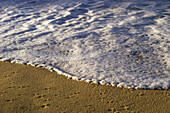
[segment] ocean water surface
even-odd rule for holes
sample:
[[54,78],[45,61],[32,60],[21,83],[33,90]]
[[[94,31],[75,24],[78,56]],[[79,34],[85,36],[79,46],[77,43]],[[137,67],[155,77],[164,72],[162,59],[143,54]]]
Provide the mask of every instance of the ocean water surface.
[[50,70],[56,71],[61,74],[73,79],[83,81],[97,83],[121,87],[141,89],[170,89],[170,0],[0,0],[0,60],[14,62],[24,64],[29,64],[33,66],[41,66]]

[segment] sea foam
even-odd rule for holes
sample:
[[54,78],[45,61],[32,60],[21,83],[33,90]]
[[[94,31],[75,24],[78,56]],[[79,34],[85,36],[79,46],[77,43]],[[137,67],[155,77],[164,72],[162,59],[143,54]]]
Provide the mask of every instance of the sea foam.
[[170,89],[170,10],[170,0],[87,0],[40,0],[8,0],[4,1],[0,0],[0,61],[9,61],[22,64],[29,64],[33,66],[48,68],[49,70],[57,72],[75,80],[85,81],[86,82],[99,83],[103,85],[110,85],[120,87],[143,89]]

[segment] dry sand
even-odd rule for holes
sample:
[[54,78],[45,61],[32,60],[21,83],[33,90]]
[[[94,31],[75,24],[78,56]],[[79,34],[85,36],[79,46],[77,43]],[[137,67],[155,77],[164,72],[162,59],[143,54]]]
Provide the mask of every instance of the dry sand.
[[30,66],[17,64],[13,64],[6,62],[0,62],[0,113],[24,113],[22,112],[29,113],[60,113],[64,112],[69,113],[78,113],[76,112],[82,113],[86,112],[87,113],[103,113],[108,112],[113,113],[111,112],[130,113],[128,112],[142,113],[146,112],[151,113],[168,113],[170,110],[170,90],[139,90],[120,88],[115,87],[98,85],[84,82],[71,80],[61,75],[59,75],[55,72],[51,72],[45,69],[41,68],[37,68]]

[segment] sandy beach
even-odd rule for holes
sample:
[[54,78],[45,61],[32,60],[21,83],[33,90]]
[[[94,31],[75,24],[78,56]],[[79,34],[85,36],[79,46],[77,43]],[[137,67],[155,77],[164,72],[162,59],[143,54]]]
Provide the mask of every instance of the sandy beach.
[[170,31],[170,0],[0,0],[0,113],[108,113],[170,113]]
[[132,89],[120,88],[109,86],[105,86],[68,79],[61,75],[59,75],[55,72],[51,72],[48,70],[38,67],[39,68],[26,65],[17,64],[13,64],[8,62],[0,62],[0,113],[61,113],[104,113],[108,112],[125,113],[168,113],[170,110],[169,106],[170,106],[170,90],[136,90]]

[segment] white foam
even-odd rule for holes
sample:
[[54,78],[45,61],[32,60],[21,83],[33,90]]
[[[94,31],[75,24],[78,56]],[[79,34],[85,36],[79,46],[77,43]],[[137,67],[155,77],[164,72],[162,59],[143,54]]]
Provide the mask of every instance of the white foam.
[[170,0],[92,0],[64,0],[60,1],[52,0],[47,1],[45,0],[23,0],[10,0],[0,1],[0,61],[10,61],[14,63],[26,64],[38,67],[42,67],[66,76],[71,79],[83,81],[90,83],[99,83],[103,85],[110,85],[120,87],[143,89],[170,89],[170,37],[170,12],[169,8]]

